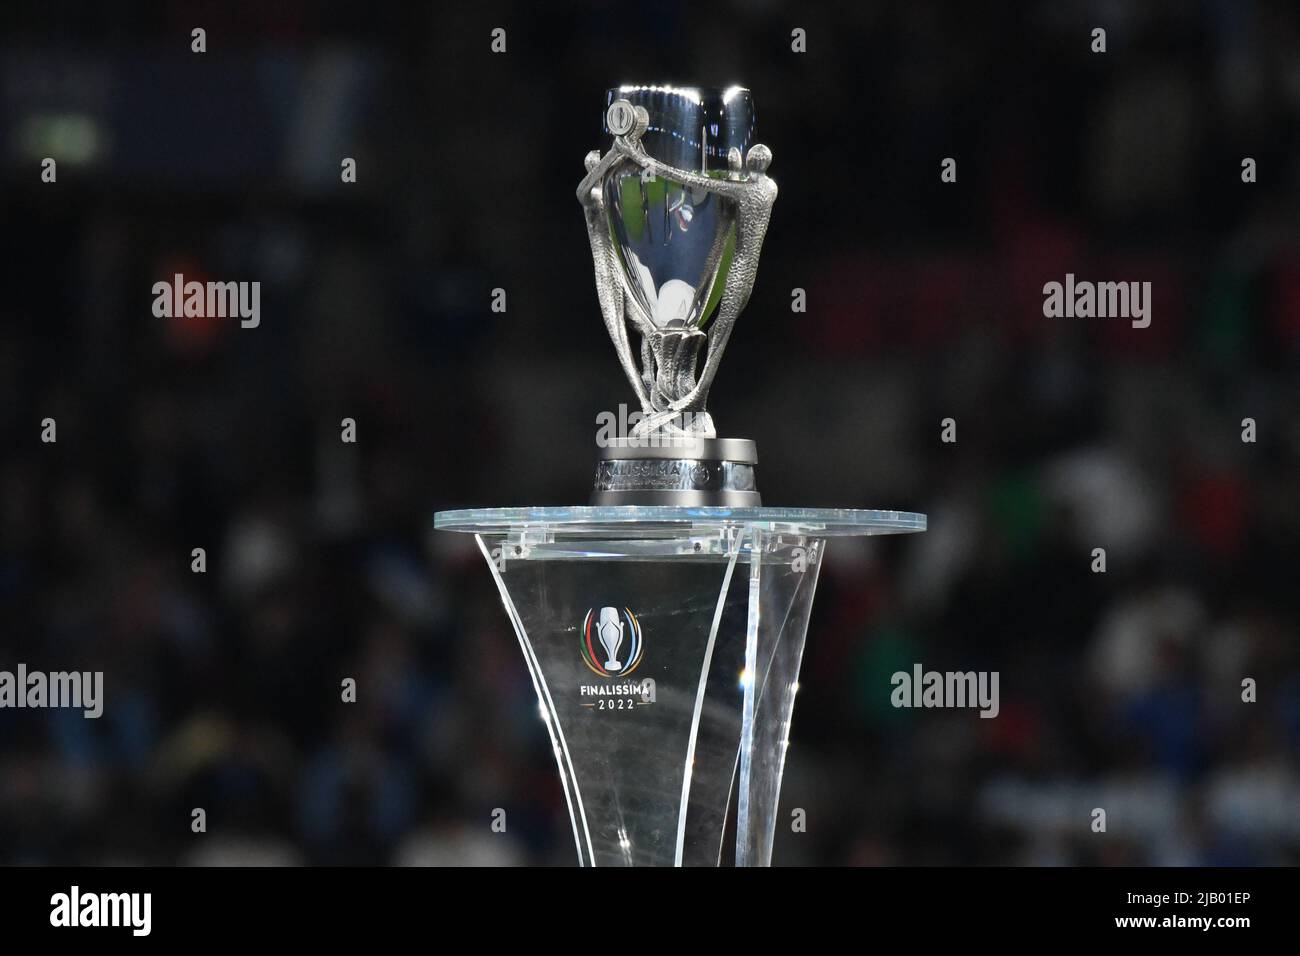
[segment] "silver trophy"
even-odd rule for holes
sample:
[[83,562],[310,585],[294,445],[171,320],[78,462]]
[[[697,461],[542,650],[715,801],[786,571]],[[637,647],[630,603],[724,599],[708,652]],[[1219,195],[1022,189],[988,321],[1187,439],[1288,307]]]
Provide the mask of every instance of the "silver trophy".
[[[748,301],[778,186],[766,173],[773,155],[767,147],[753,142],[754,114],[750,92],[738,86],[723,90],[661,86],[623,86],[608,91],[604,126],[614,139],[608,152],[590,151],[577,193],[585,211],[601,311],[622,366],[643,411],[634,432],[601,449],[592,504],[758,506],[761,502],[755,485],[756,447],[751,440],[718,438],[705,404],[734,323]],[[639,365],[631,336],[639,336]]]
[[705,403],[730,333],[750,294],[777,187],[767,175],[772,153],[754,141],[754,108],[748,91],[626,85],[608,91],[603,106],[609,149],[589,153],[578,196],[585,212],[603,320],[642,411],[635,426],[601,446],[592,503],[587,506],[486,508],[439,512],[435,527],[474,534],[515,634],[551,742],[578,861],[589,866],[718,865],[730,851],[739,866],[768,865],[781,817],[779,799],[800,668],[819,571],[830,538],[924,531],[925,515],[886,511],[761,506],[755,484],[756,453],[752,440],[718,437]]

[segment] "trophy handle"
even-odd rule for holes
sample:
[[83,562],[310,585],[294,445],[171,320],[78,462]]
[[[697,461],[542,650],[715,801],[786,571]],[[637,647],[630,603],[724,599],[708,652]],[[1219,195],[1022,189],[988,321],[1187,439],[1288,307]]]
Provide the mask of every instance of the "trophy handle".
[[583,206],[593,258],[598,299],[607,330],[615,347],[621,365],[645,413],[650,412],[650,398],[641,372],[637,367],[628,341],[625,317],[628,302],[617,273],[615,254],[605,221],[605,209],[601,184],[605,171],[621,159],[611,149],[602,160],[596,150],[587,155],[588,174],[579,185],[578,196]]

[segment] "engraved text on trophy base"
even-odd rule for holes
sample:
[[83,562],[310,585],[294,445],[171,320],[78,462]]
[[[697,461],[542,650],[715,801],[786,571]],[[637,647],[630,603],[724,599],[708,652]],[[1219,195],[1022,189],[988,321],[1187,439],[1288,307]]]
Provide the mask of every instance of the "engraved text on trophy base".
[[598,462],[595,484],[595,491],[668,491],[683,490],[706,491],[753,491],[755,487],[754,467],[750,464],[726,461],[704,461],[689,459],[625,459]]

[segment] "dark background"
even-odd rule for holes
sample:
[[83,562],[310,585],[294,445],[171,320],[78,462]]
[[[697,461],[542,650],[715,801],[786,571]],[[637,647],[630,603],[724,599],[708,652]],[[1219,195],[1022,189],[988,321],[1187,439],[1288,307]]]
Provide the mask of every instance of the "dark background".
[[[0,711],[0,862],[572,863],[573,847],[550,748],[514,638],[471,538],[431,531],[435,509],[584,502],[591,484],[595,414],[632,400],[600,321],[577,186],[585,153],[598,146],[604,88],[626,81],[750,86],[780,189],[752,300],[730,344],[709,404],[721,433],[758,439],[765,503],[921,510],[931,519],[926,535],[832,543],[813,616],[781,807],[807,809],[808,833],[778,831],[775,860],[792,864],[1294,864],[1300,857],[1300,593],[1293,583],[1300,517],[1296,366],[1300,334],[1300,11],[1287,2],[798,3],[243,3],[5,4],[0,10],[0,668],[105,670],[107,708],[98,722],[68,711]],[[919,661],[928,668],[1000,670],[1002,715],[891,709],[889,674]],[[178,271],[188,278],[262,282],[262,321],[153,318],[151,286]],[[1153,282],[1153,321],[1044,318],[1042,285],[1065,277]],[[508,809],[509,833],[489,832],[491,808]],[[40,183],[42,157],[58,158],[58,184]],[[190,833],[190,808],[207,809],[208,834]],[[341,418],[357,419],[358,444],[339,442]],[[208,573],[190,573],[191,548],[207,548]],[[338,181],[343,156],[358,161],[356,185]],[[1259,703],[1240,702],[1243,677],[1259,681]],[[207,29],[208,53],[189,53],[193,27]],[[44,417],[57,419],[58,444],[39,441]],[[790,52],[792,28],[807,29],[808,53]],[[360,684],[355,706],[339,702],[346,676]],[[1108,29],[1108,53],[1089,52],[1096,26]],[[939,182],[946,156],[958,159],[958,183]],[[1244,156],[1258,160],[1258,183],[1240,181]],[[1105,836],[1088,829],[1097,806],[1110,814]],[[942,418],[957,419],[958,442],[940,442]],[[790,312],[794,287],[807,289],[808,313]],[[507,29],[507,53],[488,49],[495,26]],[[1244,417],[1258,422],[1258,442],[1240,441]],[[1095,547],[1107,549],[1107,573],[1090,571]],[[508,293],[506,314],[489,311],[496,287]]]

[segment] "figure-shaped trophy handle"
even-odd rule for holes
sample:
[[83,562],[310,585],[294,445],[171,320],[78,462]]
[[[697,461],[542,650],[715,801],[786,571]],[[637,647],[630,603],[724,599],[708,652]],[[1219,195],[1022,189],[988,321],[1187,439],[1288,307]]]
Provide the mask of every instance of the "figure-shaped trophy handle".
[[649,411],[648,383],[643,381],[630,350],[625,319],[626,298],[617,271],[618,265],[606,221],[601,184],[605,171],[615,163],[610,152],[603,161],[596,149],[587,154],[585,163],[588,173],[578,190],[579,199],[583,206],[593,258],[598,299],[606,326],[624,371],[645,412]]

